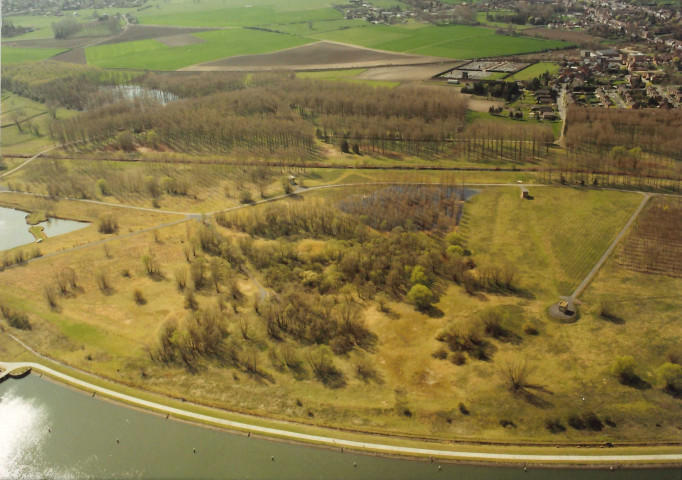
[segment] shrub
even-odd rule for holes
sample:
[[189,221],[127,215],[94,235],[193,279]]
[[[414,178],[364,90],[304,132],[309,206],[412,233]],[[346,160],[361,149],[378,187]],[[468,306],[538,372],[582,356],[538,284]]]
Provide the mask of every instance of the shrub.
[[588,427],[585,423],[585,422],[581,416],[577,414],[571,414],[568,418],[567,423],[573,428],[577,430],[584,430]]
[[245,190],[241,192],[240,198],[240,202],[243,204],[249,204],[254,203],[254,201],[252,197],[251,192],[247,190]]
[[434,300],[434,295],[432,291],[427,286],[420,284],[415,284],[410,290],[407,295],[407,298],[409,302],[414,304],[418,309],[423,310],[428,309],[431,305]]
[[657,369],[657,374],[659,382],[663,384],[665,389],[674,392],[682,392],[682,367],[678,364],[666,362]]
[[566,427],[561,423],[560,419],[556,418],[547,418],[545,421],[545,426],[548,431],[554,434],[559,433],[566,431]]
[[143,305],[147,303],[147,301],[142,291],[138,289],[135,289],[133,293],[133,297],[137,305]]
[[600,431],[604,428],[603,424],[599,418],[594,412],[590,412],[584,416],[584,420],[586,425],[590,430],[595,431]]
[[105,214],[100,216],[98,220],[98,232],[106,234],[111,234],[115,233],[118,229],[118,224],[117,220],[115,216],[111,214]]
[[455,365],[456,365],[460,366],[465,364],[466,362],[466,357],[463,352],[457,351],[459,352],[453,352],[449,355],[448,360]]
[[434,358],[443,360],[447,358],[448,354],[445,348],[441,347],[440,347],[432,353],[432,357]]
[[629,355],[617,356],[610,369],[611,373],[618,378],[621,383],[626,384],[631,383],[635,375],[634,371],[636,363],[633,357]]
[[22,330],[31,330],[32,328],[27,315],[22,312],[13,309],[7,305],[3,304],[0,304],[0,312],[7,321],[10,326]]
[[44,295],[47,302],[51,310],[57,310],[58,306],[57,299],[57,291],[53,285],[49,285],[44,287]]
[[538,335],[539,331],[532,322],[528,321],[524,323],[523,328],[524,332],[529,335]]

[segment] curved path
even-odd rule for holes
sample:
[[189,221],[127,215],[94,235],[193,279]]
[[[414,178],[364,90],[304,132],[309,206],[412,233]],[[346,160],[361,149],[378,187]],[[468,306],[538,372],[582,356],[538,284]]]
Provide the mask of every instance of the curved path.
[[91,392],[140,407],[195,421],[203,422],[221,427],[293,440],[338,447],[344,447],[361,450],[369,450],[377,453],[433,457],[444,459],[452,459],[482,461],[523,462],[543,463],[560,462],[574,464],[619,464],[631,462],[682,463],[682,454],[624,455],[554,455],[469,452],[397,446],[378,443],[361,442],[324,436],[307,434],[224,419],[181,409],[142,399],[92,384],[65,374],[35,362],[0,362],[0,368],[10,372],[16,369],[28,367]]
[[22,168],[31,162],[35,159],[48,152],[57,148],[63,147],[62,145],[58,145],[49,148],[40,152],[32,157],[28,159],[13,169],[0,175],[0,179],[10,175],[15,172]]

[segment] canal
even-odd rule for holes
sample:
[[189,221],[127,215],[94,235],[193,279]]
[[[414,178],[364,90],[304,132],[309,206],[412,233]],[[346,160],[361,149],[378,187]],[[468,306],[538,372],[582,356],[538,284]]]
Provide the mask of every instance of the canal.
[[240,435],[175,421],[111,403],[31,374],[22,380],[8,380],[0,384],[0,478],[198,478],[243,479],[441,479],[551,479],[678,480],[682,478],[680,469],[641,470],[547,470],[532,468],[525,473],[522,468],[490,467],[432,463],[367,456],[320,448],[307,447]]

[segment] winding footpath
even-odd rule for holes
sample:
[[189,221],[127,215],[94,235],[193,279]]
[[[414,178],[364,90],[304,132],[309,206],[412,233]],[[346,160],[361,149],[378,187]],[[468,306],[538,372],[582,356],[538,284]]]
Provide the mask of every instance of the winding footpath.
[[341,447],[392,455],[403,455],[456,460],[508,462],[513,463],[525,462],[540,463],[593,464],[604,465],[637,462],[665,463],[669,464],[682,463],[682,454],[636,455],[552,455],[473,452],[407,447],[334,438],[327,436],[313,435],[229,420],[185,410],[142,399],[92,384],[57,371],[39,363],[31,362],[0,362],[0,368],[9,372],[21,368],[30,368],[44,373],[49,376],[94,393],[135,406],[160,412],[183,419],[202,422],[229,429],[275,437],[335,447]]

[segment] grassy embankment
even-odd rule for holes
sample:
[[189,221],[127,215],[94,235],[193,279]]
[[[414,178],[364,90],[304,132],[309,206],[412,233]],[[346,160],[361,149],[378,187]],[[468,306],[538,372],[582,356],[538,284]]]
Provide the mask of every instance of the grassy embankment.
[[[612,401],[612,391],[622,389],[602,368],[619,351],[587,349],[581,332],[595,323],[589,304],[577,325],[558,325],[543,316],[548,303],[575,285],[598,258],[639,201],[638,195],[536,187],[534,201],[520,202],[516,189],[490,189],[473,199],[464,218],[463,232],[479,261],[504,259],[517,263],[520,287],[532,294],[526,298],[485,293],[486,302],[466,294],[460,287],[448,286],[436,307],[446,313],[443,318],[425,316],[402,302],[389,302],[389,314],[378,312],[372,302],[367,302],[364,315],[367,325],[380,336],[373,358],[385,383],[368,385],[352,378],[350,358],[335,358],[350,380],[341,390],[329,390],[311,378],[299,381],[266,366],[265,351],[260,354],[269,379],[266,383],[243,372],[203,363],[199,375],[187,373],[181,368],[161,368],[149,361],[143,349],[163,319],[183,314],[182,295],[176,292],[170,273],[185,262],[180,250],[186,234],[184,225],[163,229],[158,243],[146,234],[110,243],[114,253],[109,260],[99,248],[82,249],[71,255],[43,260],[0,274],[1,287],[17,308],[34,309],[47,320],[36,319],[34,331],[20,334],[27,342],[74,365],[143,388],[201,400],[216,405],[323,424],[350,426],[363,430],[402,432],[419,435],[507,440],[588,441],[643,438],[662,439],[672,435],[668,422],[660,418],[658,406],[668,398],[656,387],[647,392],[645,416],[633,421],[624,405]],[[470,322],[482,308],[500,304],[510,313],[507,326],[523,339],[518,345],[494,342],[498,350],[491,362],[472,361],[460,367],[429,356],[439,345],[433,336],[448,322]],[[506,392],[498,375],[501,359],[522,356],[528,359],[536,369],[533,378],[551,393],[539,393],[550,405],[540,408]],[[63,265],[71,265],[82,273],[83,292],[60,301],[62,311],[52,312],[39,300],[39,287],[32,278],[50,279]],[[613,419],[617,426],[596,434],[569,430],[552,436],[544,427],[545,417],[555,416],[565,421],[570,412],[584,413],[588,409]],[[151,250],[161,261],[166,280],[154,281],[144,274],[139,257]],[[98,291],[90,276],[93,270],[104,265],[111,271],[115,291],[107,296]],[[575,358],[576,349],[591,358],[599,355],[601,367],[586,370]],[[541,333],[530,337],[519,329],[525,320],[535,323]],[[238,276],[239,285],[248,298],[256,289],[246,277]],[[149,303],[136,306],[131,293],[137,288],[143,291]],[[319,241],[302,240],[296,249],[322,248]],[[408,418],[397,411],[396,403],[408,405],[413,415]],[[471,414],[464,416],[455,410],[459,401],[467,405]],[[267,342],[264,333],[256,326],[256,342]],[[500,427],[499,420],[514,421],[515,429]],[[593,381],[606,378],[605,388],[592,388]],[[648,428],[657,421],[665,424],[653,434]],[[128,269],[131,277],[120,277],[115,273]],[[239,335],[235,323],[231,324],[232,335]],[[398,399],[393,391],[398,387],[403,392]],[[590,399],[588,404],[581,403],[581,394]],[[200,302],[210,302],[210,297],[199,296]]]
[[[43,104],[15,94],[3,92],[1,104],[2,114],[0,118],[2,125],[2,136],[1,145],[3,154],[34,154],[53,145],[47,126],[49,119],[47,107]],[[76,114],[76,112],[59,107],[56,111],[57,118],[64,118]],[[16,120],[18,120],[21,128],[17,127]],[[3,59],[5,52],[3,48]]]

